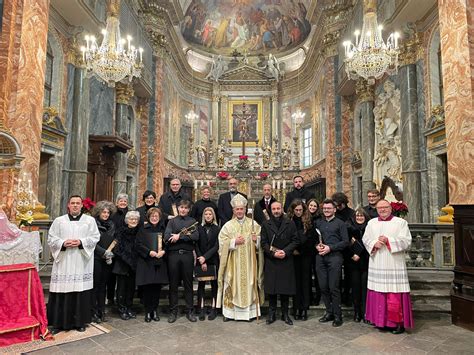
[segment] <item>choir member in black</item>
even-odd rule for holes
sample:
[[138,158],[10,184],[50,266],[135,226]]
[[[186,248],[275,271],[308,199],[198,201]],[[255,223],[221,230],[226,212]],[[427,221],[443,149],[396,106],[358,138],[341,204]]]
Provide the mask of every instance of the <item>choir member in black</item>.
[[316,198],[314,194],[305,188],[304,183],[303,177],[299,175],[294,176],[293,180],[294,190],[287,192],[285,199],[284,211],[287,212],[290,204],[296,199],[301,200],[305,203],[312,198]]
[[264,221],[270,219],[271,211],[270,207],[272,203],[276,201],[272,194],[272,185],[267,183],[263,185],[263,195],[262,199],[256,202],[254,208],[254,220],[261,225]]
[[138,257],[136,276],[136,286],[142,286],[142,296],[146,314],[144,322],[159,321],[158,308],[162,285],[168,284],[168,271],[166,262],[164,258],[165,253],[163,236],[165,229],[164,222],[161,218],[161,211],[157,208],[148,209],[147,218],[149,222],[145,222],[144,226],[140,228],[136,240],[136,246]]
[[242,195],[246,200],[248,196],[243,193],[238,191],[237,188],[239,183],[237,179],[231,178],[228,182],[229,191],[224,193],[220,194],[218,200],[218,218],[222,227],[225,223],[232,219],[233,215],[233,209],[230,202],[234,197],[238,194]]
[[352,296],[354,307],[354,319],[357,323],[364,319],[366,307],[367,289],[368,273],[369,255],[364,246],[362,239],[367,223],[370,218],[363,208],[358,208],[355,212],[355,216],[348,221],[348,231],[351,244],[351,262],[349,265],[351,274],[352,288]]
[[[320,304],[321,296],[321,292],[317,276],[316,265],[316,258],[314,257],[312,258],[311,271],[312,274],[311,279],[311,303],[317,306]],[[310,213],[313,225],[314,225],[315,220],[321,218],[321,213],[318,201],[313,198],[305,202],[308,207],[308,212]],[[315,295],[313,295],[312,288],[314,284],[315,290]]]
[[191,206],[191,202],[187,200],[181,200],[178,205],[178,216],[170,220],[166,228],[164,241],[167,245],[168,257],[169,287],[170,315],[168,319],[169,324],[175,322],[177,318],[178,306],[178,288],[181,281],[183,282],[186,307],[186,316],[189,321],[195,322],[196,318],[193,313],[193,279],[194,257],[193,252],[195,247],[195,243],[199,238],[199,234],[197,228],[197,223],[193,218],[188,216]]
[[349,244],[347,227],[343,221],[335,217],[336,209],[336,204],[331,199],[326,199],[323,203],[322,209],[323,217],[315,221],[315,226],[321,234],[321,244],[318,241],[316,261],[317,265],[318,279],[321,289],[322,296],[326,309],[326,314],[318,320],[323,323],[331,321],[334,327],[338,327],[343,324],[341,308],[340,278],[343,261],[343,251]]
[[116,232],[117,245],[113,251],[115,255],[115,262],[113,268],[113,273],[117,275],[117,297],[118,309],[121,319],[126,320],[132,318],[136,318],[136,313],[132,311],[133,298],[135,291],[135,277],[137,260],[136,247],[136,236],[139,229],[140,214],[136,211],[129,211],[125,217],[126,226]]
[[156,207],[156,194],[155,192],[150,190],[146,190],[143,194],[142,199],[144,203],[145,204],[141,206],[136,209],[140,216],[140,220],[139,225],[143,225],[146,220],[147,222],[147,213],[150,208]]
[[[217,268],[219,264],[219,258],[218,253],[219,245],[218,236],[221,228],[218,225],[214,209],[210,207],[206,207],[203,212],[202,223],[198,226],[199,235],[199,239],[196,245],[197,264],[205,271],[210,267],[216,267],[216,277],[217,275]],[[197,295],[198,305],[197,309],[199,313],[199,320],[204,320],[206,313],[204,307],[205,302],[204,298],[205,294],[205,287],[206,281],[199,281]],[[216,317],[216,304],[218,287],[217,279],[209,281],[211,285],[212,301],[208,319],[213,321]]]
[[376,218],[379,216],[376,207],[376,205],[380,199],[380,194],[379,190],[375,189],[369,189],[367,192],[368,205],[367,205],[363,207],[365,211],[369,217],[369,219]]
[[206,208],[210,207],[214,210],[217,219],[217,214],[218,209],[216,203],[211,200],[212,190],[210,186],[203,186],[200,190],[201,196],[200,200],[196,201],[192,208],[190,215],[191,217],[200,222],[202,218],[203,213]]
[[172,219],[178,215],[177,208],[181,200],[191,201],[190,197],[183,191],[182,192],[181,183],[179,179],[172,179],[170,182],[170,191],[163,194],[160,198],[158,206],[162,212],[166,225],[170,219]]
[[[117,195],[116,202],[116,212],[112,214],[110,218],[113,222],[115,226],[115,232],[122,228],[125,224],[125,214],[129,211],[128,204],[128,195],[123,193]],[[116,275],[111,272],[109,279],[107,283],[107,305],[111,306],[115,304],[116,280]],[[112,266],[113,268],[114,259],[112,259]]]
[[114,204],[108,201],[99,201],[94,208],[92,215],[95,217],[100,235],[100,239],[95,248],[94,255],[94,267],[93,280],[94,284],[93,293],[92,321],[98,323],[105,321],[105,310],[106,288],[110,277],[112,273],[112,259],[114,255],[112,251],[108,249],[114,240],[116,227],[110,217],[116,210]]
[[310,305],[311,287],[311,269],[312,259],[315,259],[317,241],[316,232],[312,224],[312,220],[306,205],[300,200],[295,200],[290,205],[288,213],[288,217],[294,221],[297,229],[300,240],[300,244],[297,248],[294,253],[296,293],[293,299],[293,306],[295,319],[307,320],[307,311]]
[[[346,248],[343,253],[344,258],[343,277],[342,302],[347,306],[351,306],[351,285],[352,283],[350,277],[351,275],[350,270],[351,256],[350,248]],[[336,217],[340,219],[345,222],[354,217],[354,210],[348,206],[348,198],[343,192],[337,192],[332,195],[332,199],[336,204]]]
[[269,313],[266,323],[271,325],[276,319],[277,297],[280,294],[280,299],[282,314],[281,319],[288,325],[294,324],[288,314],[289,300],[289,296],[294,295],[296,290],[294,268],[294,258],[293,253],[299,244],[299,236],[294,222],[290,219],[283,215],[282,203],[278,202],[273,202],[271,206],[271,219],[263,222],[261,230],[261,241],[265,256],[264,271],[264,285],[265,293],[269,295]]

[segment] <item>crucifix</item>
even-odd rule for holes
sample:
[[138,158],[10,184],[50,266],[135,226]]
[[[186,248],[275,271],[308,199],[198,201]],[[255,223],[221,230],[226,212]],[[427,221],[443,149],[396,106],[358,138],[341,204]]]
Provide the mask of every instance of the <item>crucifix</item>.
[[240,133],[239,136],[242,142],[242,155],[245,155],[245,148],[246,142],[250,136],[249,131],[249,126],[250,120],[254,118],[255,114],[254,114],[248,110],[246,105],[247,104],[243,103],[241,113],[232,113],[233,119],[238,123],[238,129]]

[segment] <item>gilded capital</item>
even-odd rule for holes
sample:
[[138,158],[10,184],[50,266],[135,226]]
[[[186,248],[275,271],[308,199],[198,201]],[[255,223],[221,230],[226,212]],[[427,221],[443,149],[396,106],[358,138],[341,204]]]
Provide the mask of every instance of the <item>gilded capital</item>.
[[359,78],[356,83],[356,94],[358,97],[358,102],[374,101],[375,99],[374,90],[374,86],[373,85],[369,85],[366,79],[360,78]]
[[400,48],[399,61],[400,66],[408,65],[410,64],[414,64],[421,58],[423,54],[423,50],[421,38],[419,33],[415,32],[410,38],[402,42],[402,44]]
[[129,83],[125,84],[120,82],[118,82],[115,87],[116,93],[116,102],[120,104],[124,104],[127,105],[130,103],[130,99],[134,96],[134,91],[133,86]]
[[66,62],[80,68],[84,68],[85,64],[83,60],[82,54],[80,50],[80,47],[77,41],[77,35],[75,35],[70,38],[69,38],[67,42],[66,55]]
[[107,15],[113,17],[119,17],[120,13],[120,1],[122,0],[108,0],[107,3]]

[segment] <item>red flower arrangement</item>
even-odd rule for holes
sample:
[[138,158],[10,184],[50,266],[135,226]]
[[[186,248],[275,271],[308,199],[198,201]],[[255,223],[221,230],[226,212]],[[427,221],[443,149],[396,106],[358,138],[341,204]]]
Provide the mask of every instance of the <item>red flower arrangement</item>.
[[268,178],[269,174],[270,173],[262,172],[258,174],[259,179],[262,180],[266,180]]
[[248,160],[248,155],[239,155],[239,160]]
[[402,201],[399,201],[395,202],[391,202],[392,212],[392,214],[398,217],[404,218],[408,213],[409,211],[407,205]]
[[83,202],[82,213],[90,214],[93,208],[94,207],[96,206],[96,202],[95,202],[88,197],[84,199],[83,198],[82,204]]
[[216,174],[217,178],[221,179],[222,180],[227,180],[229,177],[230,176],[229,173],[224,171],[221,171]]

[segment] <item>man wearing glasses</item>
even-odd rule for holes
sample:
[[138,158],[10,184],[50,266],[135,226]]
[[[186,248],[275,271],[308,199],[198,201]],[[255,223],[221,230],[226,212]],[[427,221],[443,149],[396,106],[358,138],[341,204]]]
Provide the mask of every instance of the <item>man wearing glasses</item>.
[[376,207],[377,202],[380,200],[380,194],[378,190],[376,189],[371,189],[367,191],[368,205],[367,205],[363,207],[364,209],[371,219],[379,216]]
[[316,257],[317,273],[323,299],[326,309],[325,315],[318,321],[324,323],[333,321],[332,326],[337,327],[343,325],[341,307],[340,278],[341,270],[343,262],[343,251],[349,244],[349,240],[347,228],[344,222],[335,216],[336,210],[336,203],[330,199],[325,199],[322,205],[323,218],[315,220],[315,225],[320,236],[319,243],[316,248],[318,253]]

